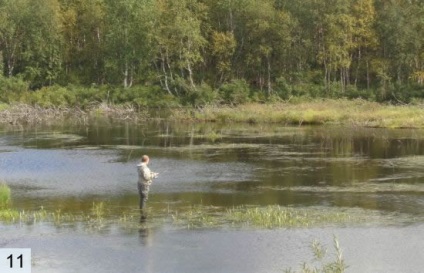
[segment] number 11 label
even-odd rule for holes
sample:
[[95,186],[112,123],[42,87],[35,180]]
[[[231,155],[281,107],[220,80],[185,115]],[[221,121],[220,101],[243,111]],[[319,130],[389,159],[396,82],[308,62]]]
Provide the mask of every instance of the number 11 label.
[[31,248],[0,248],[0,273],[31,273]]

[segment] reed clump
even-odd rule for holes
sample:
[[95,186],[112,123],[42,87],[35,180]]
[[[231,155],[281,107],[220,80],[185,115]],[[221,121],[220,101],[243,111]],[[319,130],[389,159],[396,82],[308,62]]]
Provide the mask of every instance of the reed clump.
[[313,253],[314,258],[312,262],[308,263],[305,262],[300,270],[296,271],[288,269],[283,272],[288,273],[344,273],[348,267],[345,262],[338,238],[335,236],[333,237],[334,257],[330,260],[326,260],[328,252],[326,248],[318,241],[314,240],[311,245],[311,249]]
[[0,219],[1,221],[10,222],[14,221],[19,218],[19,212],[15,210],[9,208],[11,201],[11,191],[9,187],[4,183],[0,181]]
[[189,229],[202,228],[208,228],[222,226],[226,221],[225,216],[217,207],[213,207],[200,205],[196,205],[179,211],[174,211],[170,214],[172,218],[173,224],[177,226],[181,226],[185,227]]
[[234,224],[251,226],[270,229],[275,228],[309,227],[314,226],[329,225],[344,224],[356,220],[352,218],[350,214],[346,212],[334,211],[329,210],[325,211],[311,208],[307,209],[276,206],[260,207],[242,207],[231,209],[227,211],[226,218]]

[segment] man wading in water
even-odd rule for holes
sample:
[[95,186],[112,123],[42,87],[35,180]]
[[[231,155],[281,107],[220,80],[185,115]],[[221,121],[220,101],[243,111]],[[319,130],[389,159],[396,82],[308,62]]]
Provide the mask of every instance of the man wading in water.
[[140,197],[140,210],[144,210],[146,203],[146,202],[148,198],[149,188],[152,182],[152,180],[158,176],[158,173],[153,172],[148,168],[149,158],[147,155],[143,155],[141,159],[141,163],[137,165],[138,173],[139,177],[138,182],[138,190]]

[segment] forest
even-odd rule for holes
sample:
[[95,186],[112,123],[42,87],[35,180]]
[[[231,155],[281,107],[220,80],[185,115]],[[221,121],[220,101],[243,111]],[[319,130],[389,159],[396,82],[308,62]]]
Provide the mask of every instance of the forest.
[[129,102],[140,104],[175,102],[191,105],[218,103],[240,104],[249,101],[262,101],[305,96],[315,98],[361,98],[377,101],[408,101],[424,98],[424,1],[418,0],[177,0],[0,0],[0,101],[7,104],[17,100],[32,103],[68,104],[73,105],[94,100],[118,103]]

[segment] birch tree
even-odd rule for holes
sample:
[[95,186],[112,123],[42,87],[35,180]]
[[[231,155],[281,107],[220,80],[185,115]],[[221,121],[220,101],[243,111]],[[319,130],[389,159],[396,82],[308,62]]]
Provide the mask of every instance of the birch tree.
[[105,31],[105,4],[103,0],[60,0],[62,5],[62,10],[64,21],[63,36],[64,34],[64,51],[65,81],[72,81],[78,83],[90,85],[94,83],[99,84],[105,83],[104,60],[105,45],[104,41]]
[[2,0],[0,3],[0,50],[4,64],[4,73],[8,78],[18,74],[22,75],[25,79],[31,82],[32,87],[35,87],[53,83],[57,78],[60,71],[61,60],[62,62],[60,47],[62,42],[60,32],[61,23],[59,14],[60,10],[59,3],[55,0]]
[[203,61],[202,50],[206,44],[206,40],[203,36],[201,30],[202,18],[205,6],[195,0],[183,0],[179,1],[165,0],[157,0],[157,8],[159,12],[159,19],[154,29],[154,43],[158,50],[156,66],[160,72],[160,80],[164,88],[171,94],[179,95],[179,87],[182,83],[180,81],[187,81],[191,89],[196,90],[195,75],[195,70],[196,66]]
[[136,0],[120,0],[118,1],[107,1],[105,35],[106,51],[105,55],[106,63],[106,73],[108,77],[108,81],[112,83],[119,82],[126,88],[131,87],[136,79],[140,79],[148,73],[147,68],[151,64],[153,52],[151,34],[153,31],[153,22],[157,19],[155,14],[154,3],[152,0],[146,0],[142,1]]

